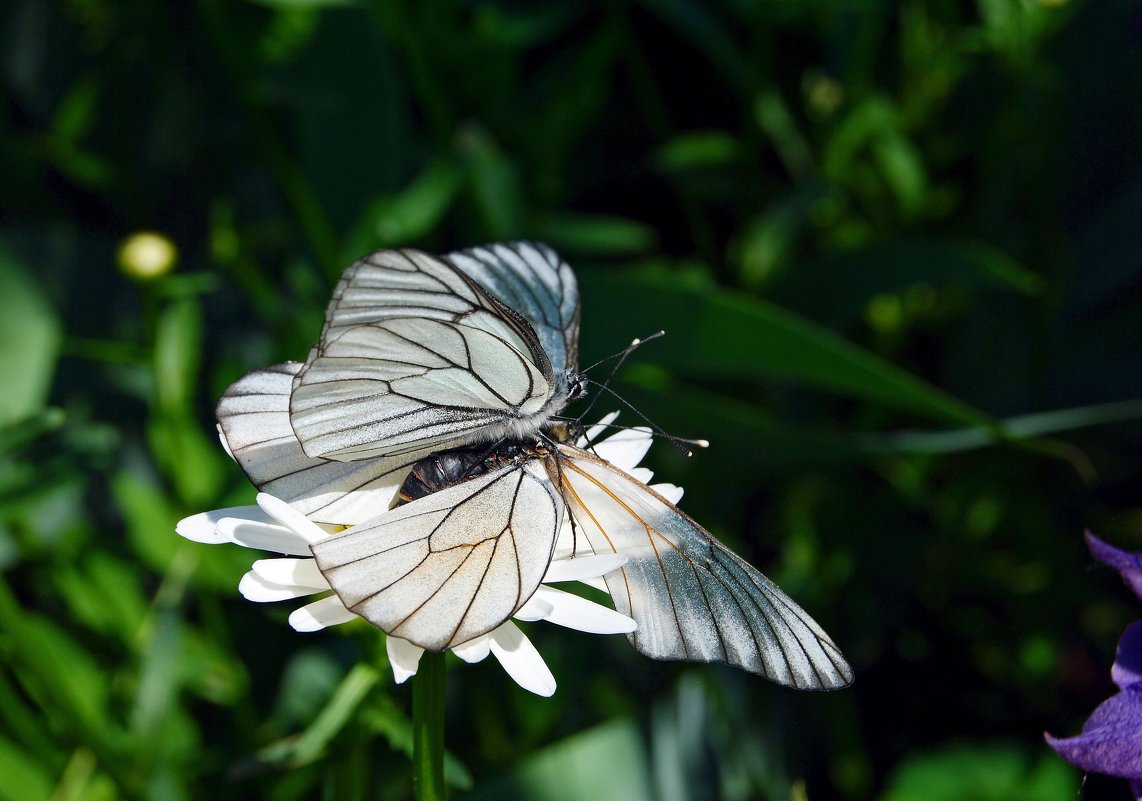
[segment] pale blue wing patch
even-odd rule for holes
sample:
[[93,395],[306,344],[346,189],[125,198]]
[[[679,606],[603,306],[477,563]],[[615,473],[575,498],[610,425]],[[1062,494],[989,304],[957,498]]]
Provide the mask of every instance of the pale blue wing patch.
[[596,553],[616,552],[629,557],[625,566],[605,578],[617,610],[636,619],[639,629],[628,636],[638,651],[653,658],[730,663],[785,685],[803,689],[837,689],[851,684],[854,674],[839,650],[818,624],[771,581],[730,551],[669,502],[622,471],[577,449],[561,447],[560,474],[564,495],[578,528]]
[[524,316],[536,332],[557,376],[567,370],[576,370],[578,362],[579,294],[573,270],[549,247],[537,242],[518,241],[480,246],[449,254],[445,257],[497,298]]

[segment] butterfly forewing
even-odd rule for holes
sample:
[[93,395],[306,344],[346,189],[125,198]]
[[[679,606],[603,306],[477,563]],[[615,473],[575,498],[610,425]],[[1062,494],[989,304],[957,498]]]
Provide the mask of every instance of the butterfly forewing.
[[346,606],[386,632],[433,651],[448,649],[495,629],[523,605],[537,589],[549,564],[564,511],[563,503],[539,461],[532,459],[439,491],[313,546],[319,568]]
[[[445,260],[412,250],[380,251],[351,266],[336,288],[322,335],[295,379],[290,404],[290,421],[306,455],[342,460],[389,456],[428,446],[443,448],[535,430],[567,402],[569,392],[564,372],[555,373],[545,346],[550,341],[556,361],[565,365],[574,354],[567,344],[576,338],[578,298],[572,274],[553,254],[523,244],[499,252],[513,261],[495,261],[492,249],[476,249],[461,257],[479,276],[472,277]],[[484,288],[479,279],[504,292],[518,293],[541,270],[554,285],[544,284],[521,311],[514,310]],[[544,332],[542,343],[531,320]]]
[[617,552],[629,557],[625,567],[605,578],[617,610],[634,618],[639,629],[628,637],[639,651],[654,658],[730,663],[782,684],[804,689],[835,689],[852,682],[852,670],[826,633],[777,586],[718,542],[686,515],[641,483],[615,467],[580,450],[562,446],[558,478],[577,525],[596,553]]
[[443,447],[504,423],[540,415],[552,394],[552,386],[535,364],[500,337],[466,325],[425,318],[397,318],[337,331],[324,345],[323,356],[313,362],[291,398],[291,420],[300,437],[306,437],[307,452],[339,459],[356,459],[383,454],[390,455],[431,445]]
[[445,257],[492,294],[525,317],[535,330],[556,374],[577,369],[578,359],[579,297],[577,283],[572,268],[549,247],[540,243],[522,241],[487,245],[450,253]]
[[413,464],[426,454],[422,451],[390,458],[340,463],[306,456],[290,425],[288,410],[292,382],[302,364],[288,363],[249,373],[229,387],[219,402],[216,413],[222,435],[229,450],[250,479],[260,490],[285,500],[315,521],[329,524],[352,525],[376,516],[379,510],[388,509]]

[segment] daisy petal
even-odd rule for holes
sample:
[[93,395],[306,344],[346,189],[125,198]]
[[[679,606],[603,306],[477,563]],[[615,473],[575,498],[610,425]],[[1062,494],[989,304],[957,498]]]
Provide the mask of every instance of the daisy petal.
[[280,584],[266,580],[255,572],[251,571],[243,575],[238,588],[241,595],[248,600],[254,602],[274,602],[302,597],[320,591],[312,588],[286,584]]
[[545,619],[553,612],[553,608],[551,604],[539,597],[538,591],[513,614],[514,618],[526,621],[533,621]]
[[586,585],[602,592],[609,593],[605,580],[601,577],[589,577],[580,579],[580,582]]
[[453,648],[451,651],[464,661],[470,663],[476,663],[481,661],[487,657],[490,652],[491,644],[491,634],[485,634],[468,641]]
[[291,627],[300,632],[308,632],[317,631],[330,626],[342,624],[354,619],[358,616],[347,609],[336,595],[331,595],[306,605],[294,611],[289,617]]
[[637,467],[627,471],[629,475],[644,484],[648,484],[653,478],[653,472],[647,468]]
[[509,676],[523,688],[540,696],[549,697],[554,694],[556,687],[555,679],[536,649],[513,622],[507,621],[491,633],[491,652],[498,660]]
[[543,579],[544,583],[567,581],[580,581],[587,578],[598,577],[605,575],[623,566],[627,560],[627,555],[613,554],[590,554],[577,556],[573,558],[553,559]]
[[252,571],[267,582],[308,588],[317,591],[329,589],[329,584],[318,568],[314,559],[278,558],[280,559],[264,559],[255,561],[252,566]]
[[280,523],[293,531],[308,543],[313,544],[327,537],[327,533],[299,512],[295,510],[286,502],[266,493],[259,493],[256,497],[258,505],[268,514]]
[[213,544],[221,544],[230,540],[218,532],[217,525],[224,518],[236,518],[266,522],[271,520],[258,506],[243,506],[216,510],[200,513],[180,520],[176,526],[176,533],[191,541]]
[[417,672],[420,659],[424,649],[398,637],[388,636],[386,640],[386,650],[396,683],[401,684]]
[[636,630],[637,626],[633,619],[612,609],[575,595],[550,587],[540,586],[532,600],[538,598],[547,603],[553,610],[543,619],[555,624],[589,633],[602,634],[627,633]]
[[598,456],[624,471],[635,469],[650,447],[652,439],[650,429],[642,426],[618,432],[595,445],[592,450]]
[[307,542],[289,529],[272,522],[267,523],[235,518],[224,518],[218,522],[217,531],[226,540],[248,548],[299,556],[313,556]]
[[590,443],[595,441],[600,438],[607,428],[619,415],[619,411],[612,411],[604,416],[598,423],[592,426],[586,431],[585,435],[578,440],[576,444],[579,448],[584,448]]
[[649,487],[656,492],[672,504],[677,505],[681,499],[684,493],[683,488],[672,484],[664,483],[652,485]]

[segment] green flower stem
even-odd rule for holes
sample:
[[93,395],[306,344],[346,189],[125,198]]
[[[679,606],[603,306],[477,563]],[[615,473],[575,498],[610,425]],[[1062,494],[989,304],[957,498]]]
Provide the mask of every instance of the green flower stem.
[[425,651],[421,657],[417,672],[413,679],[413,775],[414,797],[419,801],[441,801],[445,798],[443,761],[444,757],[444,714],[445,668],[444,654]]

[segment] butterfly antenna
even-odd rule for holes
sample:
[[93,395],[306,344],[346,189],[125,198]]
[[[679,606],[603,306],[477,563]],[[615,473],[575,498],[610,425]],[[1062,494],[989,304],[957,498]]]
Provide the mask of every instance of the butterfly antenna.
[[[642,345],[666,335],[664,330],[660,330],[644,338],[636,338],[622,351],[602,359],[584,370],[584,373],[611,359],[618,359],[605,381],[600,384],[592,381],[591,383],[605,390],[609,388],[610,383],[629,356]],[[579,418],[582,419],[589,415],[597,402],[599,396],[595,395],[591,400],[586,409]]]
[[654,435],[667,440],[688,457],[694,455],[686,446],[705,448],[709,446],[709,442],[704,439],[688,439],[669,434],[651,420],[637,408],[619,395],[607,385],[589,381],[599,389],[608,393],[624,406],[633,412],[641,419],[650,426]]

